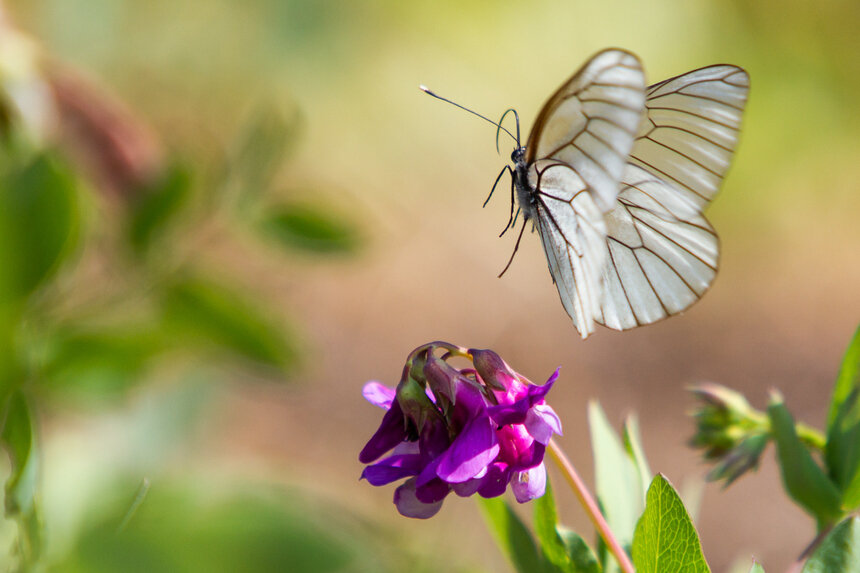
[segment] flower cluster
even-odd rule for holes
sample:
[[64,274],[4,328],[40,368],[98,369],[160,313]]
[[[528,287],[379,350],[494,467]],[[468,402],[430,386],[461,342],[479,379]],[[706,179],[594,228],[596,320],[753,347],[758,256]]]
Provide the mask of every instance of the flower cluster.
[[[419,346],[409,356],[396,390],[371,380],[364,386],[363,395],[370,402],[386,410],[379,428],[360,453],[359,460],[367,465],[361,476],[373,485],[379,486],[406,478],[394,493],[394,504],[403,516],[427,519],[438,512],[445,497],[452,491],[461,497],[477,493],[485,498],[503,494],[510,483],[517,500],[521,503],[544,495],[547,474],[543,461],[546,447],[554,433],[561,433],[560,420],[544,398],[558,376],[558,369],[543,386],[535,385],[512,369],[495,353],[489,350],[466,349],[442,341]],[[455,357],[466,358],[473,367],[457,368],[448,361]],[[375,461],[392,449],[389,456]]]

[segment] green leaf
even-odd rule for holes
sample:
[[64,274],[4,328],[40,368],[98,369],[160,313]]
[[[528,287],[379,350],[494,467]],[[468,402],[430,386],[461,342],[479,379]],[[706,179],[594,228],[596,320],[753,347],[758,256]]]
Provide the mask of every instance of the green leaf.
[[645,509],[636,527],[632,550],[632,559],[638,573],[690,573],[710,571],[702,553],[699,538],[678,494],[664,476],[657,474],[648,490]]
[[7,405],[2,434],[3,445],[8,450],[12,465],[12,470],[5,486],[5,512],[7,517],[16,519],[19,524],[19,537],[23,557],[26,563],[36,558],[41,551],[41,529],[36,501],[38,472],[38,454],[35,443],[33,423],[28,402],[19,390],[11,395]]
[[815,462],[806,446],[799,439],[796,432],[794,420],[778,396],[774,396],[768,408],[772,434],[776,444],[779,463],[785,487],[791,497],[818,520],[820,526],[838,519],[842,514],[840,506],[840,494],[836,486],[828,478]]
[[79,222],[76,184],[72,173],[49,155],[40,155],[25,166],[13,169],[0,180],[0,275],[0,303],[6,303],[27,296],[55,272],[66,254],[70,251],[76,237]]
[[765,571],[761,564],[754,562],[751,568],[749,573],[765,573]]
[[860,327],[858,327],[844,355],[843,360],[834,387],[828,417],[828,432],[833,424],[837,421],[839,409],[841,405],[848,397],[853,392],[860,386]]
[[860,572],[860,518],[854,517],[849,517],[837,525],[827,536],[806,563],[801,573],[855,573]]
[[628,454],[633,461],[638,475],[642,493],[642,499],[645,498],[652,476],[651,471],[647,462],[641,442],[641,434],[639,429],[638,420],[635,415],[630,415],[625,421],[623,431],[624,444]]
[[565,546],[557,531],[558,520],[556,506],[549,481],[547,481],[545,494],[532,502],[534,506],[534,525],[535,533],[544,556],[553,564],[565,570],[569,563]]
[[281,246],[308,252],[332,254],[343,253],[352,253],[360,247],[359,235],[353,225],[320,208],[309,205],[295,204],[287,205],[283,204],[274,207],[265,213],[259,224],[260,231],[267,237]]
[[179,337],[178,344],[197,343],[231,351],[235,355],[267,367],[273,367],[283,372],[288,372],[294,367],[297,360],[297,351],[294,343],[283,327],[274,321],[270,316],[239,293],[213,281],[196,278],[187,278],[174,282],[166,287],[163,310],[167,328]]
[[610,528],[615,534],[621,545],[628,549],[632,541],[637,520],[644,506],[642,492],[640,486],[640,473],[618,436],[609,423],[600,405],[595,401],[589,404],[588,416],[595,461],[595,475],[597,495]]
[[301,114],[294,110],[287,112],[272,104],[258,108],[253,117],[248,123],[239,139],[229,165],[229,169],[223,191],[229,204],[235,204],[241,211],[246,209],[261,198],[271,187],[277,170],[290,155],[295,148],[303,123]]
[[827,438],[825,449],[825,458],[831,478],[842,492],[843,505],[847,510],[852,510],[860,506],[860,328],[858,328],[844,356],[838,377],[834,386],[828,419]]
[[480,499],[479,503],[483,516],[488,523],[497,543],[507,555],[516,570],[521,573],[532,573],[542,571],[544,566],[534,542],[527,528],[510,506],[500,497],[489,499]]
[[582,537],[573,531],[559,526],[558,533],[564,544],[566,553],[569,560],[569,565],[567,571],[570,573],[600,573],[601,569],[600,565],[594,553]]
[[103,327],[69,327],[56,329],[47,341],[42,376],[47,389],[98,399],[115,396],[124,392],[140,380],[151,360],[165,349],[162,334],[154,324],[140,323],[130,323]]
[[165,233],[187,202],[190,195],[192,179],[189,172],[180,166],[173,166],[156,182],[140,190],[138,199],[133,206],[128,227],[128,238],[133,250],[139,254],[145,252],[150,245]]

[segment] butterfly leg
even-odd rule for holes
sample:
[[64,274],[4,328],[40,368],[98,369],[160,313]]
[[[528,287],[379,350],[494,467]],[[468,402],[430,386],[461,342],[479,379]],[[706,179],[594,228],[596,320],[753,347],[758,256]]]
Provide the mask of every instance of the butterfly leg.
[[498,184],[502,177],[506,172],[510,172],[512,179],[514,175],[512,168],[507,164],[501,171],[497,177],[492,188],[490,193],[484,203],[483,203],[482,207],[486,207],[492,196]]
[[519,234],[512,254],[508,262],[502,271],[498,276],[498,279],[502,277],[511,265],[518,249],[528,220],[524,218],[523,225]]
[[519,213],[519,208],[517,209],[516,214],[514,213],[515,193],[515,179],[514,172],[509,166],[508,168],[511,174],[511,211],[508,222],[498,237],[502,237],[506,232],[506,231],[515,226],[517,217]]

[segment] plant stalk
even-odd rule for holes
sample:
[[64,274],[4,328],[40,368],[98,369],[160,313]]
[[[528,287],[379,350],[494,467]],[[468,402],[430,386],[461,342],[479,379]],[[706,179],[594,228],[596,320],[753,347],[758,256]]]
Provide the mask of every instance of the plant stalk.
[[610,529],[608,524],[602,514],[596,501],[589,491],[571,463],[556,443],[555,440],[551,440],[549,446],[549,452],[555,462],[562,471],[567,480],[600,536],[624,573],[636,573],[629,557]]

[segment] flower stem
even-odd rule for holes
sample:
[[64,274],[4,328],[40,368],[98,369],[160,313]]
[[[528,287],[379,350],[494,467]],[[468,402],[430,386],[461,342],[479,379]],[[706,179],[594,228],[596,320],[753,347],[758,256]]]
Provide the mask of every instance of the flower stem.
[[549,451],[553,459],[564,474],[567,480],[606,546],[615,558],[624,573],[634,573],[635,571],[629,557],[610,529],[595,500],[569,460],[555,442],[551,440],[549,446]]
[[818,430],[802,423],[797,423],[795,427],[798,436],[805,444],[822,452],[824,451],[826,440],[825,436]]

